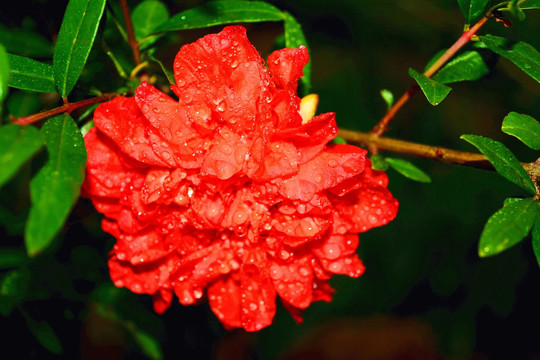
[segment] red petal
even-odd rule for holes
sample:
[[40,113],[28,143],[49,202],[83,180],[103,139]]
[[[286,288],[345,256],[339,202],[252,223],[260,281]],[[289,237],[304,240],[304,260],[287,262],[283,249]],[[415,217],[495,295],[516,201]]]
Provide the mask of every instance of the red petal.
[[308,307],[312,301],[312,292],[313,272],[311,269],[308,258],[304,257],[289,264],[283,264],[274,261],[270,267],[270,275],[272,278],[276,289],[281,298],[297,308],[304,309]]
[[264,253],[257,253],[253,252],[246,259],[240,271],[241,279],[241,316],[243,328],[247,331],[257,331],[271,324],[276,311],[276,306],[275,301],[276,293],[273,285],[264,268],[266,261]]
[[366,185],[361,187],[357,190],[352,191],[341,197],[333,200],[335,206],[341,216],[348,221],[351,226],[350,232],[364,232],[374,227],[381,226],[386,224],[395,218],[398,208],[398,204],[397,200],[393,198],[389,190],[379,186]]
[[173,294],[171,290],[167,290],[162,288],[152,296],[154,309],[156,313],[161,314],[165,312],[170,306],[172,302],[172,300]]
[[219,279],[208,287],[208,296],[210,307],[214,313],[227,329],[243,327],[242,326],[240,311],[240,286],[230,276],[223,279]]
[[316,193],[328,188],[336,186],[339,183],[348,178],[355,176],[363,170],[366,151],[357,147],[350,145],[337,145],[328,148],[319,154],[313,159],[306,163],[301,165],[297,175],[289,179],[285,180],[279,190],[281,194],[290,199],[300,199],[304,201],[309,201]]
[[328,271],[335,274],[342,274],[347,275],[354,278],[359,277],[364,272],[365,268],[361,261],[359,260],[357,254],[350,256],[341,258],[334,260],[320,259],[322,266]]
[[279,88],[287,89],[293,92],[296,92],[297,82],[303,74],[302,70],[309,60],[308,52],[306,47],[302,46],[296,49],[291,49],[291,48],[275,51],[268,56],[268,68],[273,73],[275,81]]

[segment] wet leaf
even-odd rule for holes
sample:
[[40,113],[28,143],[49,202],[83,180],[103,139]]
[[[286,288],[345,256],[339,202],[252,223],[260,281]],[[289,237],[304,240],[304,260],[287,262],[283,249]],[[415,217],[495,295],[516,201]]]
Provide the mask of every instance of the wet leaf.
[[39,92],[57,92],[53,72],[53,67],[50,65],[42,63],[32,59],[20,56],[9,54],[9,60],[11,65],[10,74],[8,85],[14,88]]
[[538,210],[537,213],[535,222],[534,227],[532,233],[532,245],[537,261],[540,267],[540,210]]
[[458,0],[458,4],[465,19],[466,24],[469,24],[475,20],[481,15],[482,15],[487,4],[490,0]]
[[540,123],[532,117],[527,115],[514,112],[510,112],[504,119],[502,125],[502,131],[517,138],[534,150],[540,150]]
[[132,18],[136,39],[140,40],[153,33],[157,26],[168,20],[169,16],[169,12],[166,6],[162,2],[155,0],[146,0],[137,5],[132,12]]
[[78,79],[85,64],[93,44],[100,20],[103,14],[105,4],[105,0],[70,0],[66,9],[55,48],[53,59],[53,63],[55,82],[62,97],[66,97],[70,93]]
[[66,114],[57,116],[50,119],[44,124],[41,130],[48,154],[48,159],[46,163],[30,182],[30,192],[32,204],[25,230],[25,241],[29,256],[35,256],[48,246],[63,225],[70,211],[78,197],[83,179],[86,160],[86,152],[82,136],[72,117]]
[[437,81],[431,79],[424,75],[419,73],[410,67],[409,74],[412,78],[416,80],[422,91],[430,103],[435,106],[445,99],[447,95],[451,92],[451,88]]
[[412,180],[420,182],[429,183],[431,182],[431,178],[424,172],[410,162],[402,159],[394,158],[385,158],[385,162],[392,168],[404,176]]
[[527,236],[533,225],[538,212],[538,204],[533,198],[527,198],[512,202],[498,211],[490,217],[483,230],[478,247],[479,256],[484,257],[495,255],[513,246],[521,241]]
[[454,59],[448,63],[432,76],[432,79],[441,83],[446,84],[464,81],[472,81],[477,80],[489,73],[489,68],[478,51],[468,51],[459,55]]
[[519,5],[522,10],[533,9],[540,9],[540,0],[524,0]]
[[5,49],[0,42],[0,110],[2,107],[2,101],[6,98],[9,78],[10,68],[9,64],[8,55],[5,50]]
[[461,138],[475,146],[485,155],[495,168],[499,174],[532,194],[536,194],[536,189],[530,177],[521,164],[510,150],[500,142],[480,136],[474,135],[462,135]]
[[18,171],[20,167],[30,159],[41,147],[43,143],[39,132],[34,126],[22,126],[13,124],[10,124],[0,127],[0,188]]
[[160,32],[202,28],[218,25],[246,22],[279,21],[285,20],[282,12],[273,6],[264,2],[258,1],[213,1],[184,11],[173,16],[166,22],[157,27],[154,33]]
[[480,40],[490,49],[494,52],[510,60],[527,74],[540,83],[540,53],[532,46],[524,42],[512,42],[507,39],[490,35],[480,36]]
[[[309,47],[305,36],[302,30],[301,26],[295,18],[290,14],[285,12],[284,15],[285,47],[290,48],[297,48],[302,45],[306,47],[309,52]],[[302,70],[304,74],[301,80],[304,87],[303,91],[306,95],[310,92],[311,86],[311,58]]]

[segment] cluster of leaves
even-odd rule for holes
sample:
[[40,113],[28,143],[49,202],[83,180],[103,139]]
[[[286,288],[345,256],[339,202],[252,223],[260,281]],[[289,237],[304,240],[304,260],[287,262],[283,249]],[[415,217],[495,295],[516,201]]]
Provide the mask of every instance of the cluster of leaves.
[[[538,170],[532,174],[527,172],[511,151],[501,143],[492,139],[475,135],[463,135],[461,138],[469,142],[485,155],[499,174],[522,188],[533,197],[522,199],[509,198],[505,200],[504,207],[495,213],[488,221],[481,235],[477,252],[482,257],[495,255],[518,243],[526,237],[533,227],[533,247],[540,265],[540,209],[538,183]],[[428,101],[435,106],[444,100],[452,90],[447,84],[464,81],[472,81],[477,80],[489,73],[493,63],[493,53],[504,57],[512,62],[528,75],[540,83],[540,53],[532,46],[524,42],[513,42],[508,39],[488,34],[479,37],[472,50],[463,51],[430,77],[420,73],[411,68],[408,73],[416,82]],[[502,125],[502,131],[516,137],[533,150],[540,150],[540,123],[530,116],[511,112],[505,118]],[[488,16],[494,16],[509,26],[510,21],[502,17],[504,13],[520,21],[525,19],[525,10],[540,9],[540,0],[513,0],[496,6],[488,11]],[[413,180],[428,181],[430,178],[410,163],[404,162],[396,167],[396,163],[399,159],[380,158],[373,162],[375,167],[383,169],[391,166]],[[466,28],[484,13],[488,0],[457,0],[466,21]],[[442,50],[427,63],[424,73],[443,55],[446,50]],[[394,97],[386,90],[380,93],[390,106]],[[533,168],[539,169],[540,164],[536,164]],[[401,170],[405,167],[409,170]]]
[[[16,308],[23,314],[36,338],[42,345],[55,354],[62,353],[62,346],[51,325],[43,321],[34,321],[25,309],[25,303],[34,298],[33,294],[43,281],[34,277],[38,266],[50,268],[42,262],[53,261],[54,247],[64,235],[63,228],[78,199],[86,165],[86,152],[82,136],[93,123],[86,121],[97,105],[91,106],[86,112],[69,114],[78,104],[68,101],[111,93],[116,95],[129,94],[138,84],[137,76],[143,68],[153,82],[174,82],[170,69],[159,59],[158,50],[169,47],[177,51],[179,46],[178,31],[234,23],[267,22],[282,22],[285,31],[279,45],[289,47],[308,46],[299,24],[292,15],[264,2],[256,1],[219,1],[211,2],[171,15],[167,6],[159,0],[146,0],[139,3],[130,14],[141,62],[132,60],[128,27],[120,2],[101,0],[70,0],[65,11],[55,44],[36,33],[20,29],[10,29],[0,24],[0,113],[19,118],[37,111],[41,107],[39,93],[46,94],[53,99],[49,107],[57,105],[62,99],[65,112],[48,118],[41,127],[7,124],[0,126],[0,188],[4,192],[23,175],[28,173],[30,159],[33,171],[29,177],[30,202],[20,215],[6,204],[0,205],[0,221],[10,234],[18,236],[23,231],[26,253],[16,246],[0,248],[0,268],[8,270],[0,274],[1,314],[8,317]],[[134,319],[132,311],[124,313],[115,307],[120,289],[104,291],[97,286],[90,298],[100,316],[120,324],[150,358],[162,359],[162,351],[156,338],[139,327],[140,320]],[[310,63],[304,70],[302,81],[304,91],[310,91]],[[116,69],[117,77],[101,76],[102,82],[95,81],[99,73],[109,73],[109,69]],[[141,309],[139,318],[152,317],[147,311]],[[70,279],[59,287],[69,288]],[[95,46],[96,38],[101,40],[101,47]],[[41,299],[49,298],[52,294],[42,294]],[[62,269],[65,274],[71,273],[70,269]],[[101,63],[107,63],[110,68],[102,67]],[[3,106],[7,98],[7,111]],[[64,295],[68,298],[80,298]]]

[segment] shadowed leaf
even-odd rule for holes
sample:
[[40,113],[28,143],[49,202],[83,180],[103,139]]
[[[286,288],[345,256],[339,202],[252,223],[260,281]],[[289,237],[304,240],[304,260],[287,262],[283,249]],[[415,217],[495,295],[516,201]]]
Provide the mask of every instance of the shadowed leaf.
[[431,79],[424,75],[419,73],[410,67],[409,74],[418,84],[429,102],[434,106],[438,105],[441,101],[445,99],[447,95],[451,92],[451,88],[437,81]]
[[385,158],[385,162],[391,167],[398,172],[404,176],[410,179],[415,181],[427,183],[431,182],[430,178],[427,174],[411,163],[407,161],[402,159],[392,158]]

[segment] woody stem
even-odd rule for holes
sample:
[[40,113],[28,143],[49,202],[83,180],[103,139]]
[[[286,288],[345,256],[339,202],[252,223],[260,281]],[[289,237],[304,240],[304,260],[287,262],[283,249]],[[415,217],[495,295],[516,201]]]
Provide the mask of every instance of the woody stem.
[[141,59],[138,42],[135,36],[133,25],[128,5],[126,0],[120,0],[122,11],[126,27],[126,30],[128,38],[128,43],[132,50],[133,56],[135,61],[135,65],[139,65],[141,63]]
[[[480,154],[466,152],[440,147],[422,144],[390,138],[377,136],[370,133],[366,133],[342,129],[340,129],[339,136],[348,142],[355,143],[368,147],[375,147],[383,150],[411,155],[445,162],[449,163],[462,165],[491,170],[494,170],[493,166],[485,156]],[[540,165],[533,162],[534,163],[522,163],[522,165],[531,177],[540,177]]]
[[[488,21],[491,16],[491,11],[472,27],[468,31],[464,32],[458,40],[433,64],[424,72],[425,76],[430,77],[437,71],[468,42],[469,42],[473,35]],[[418,85],[413,84],[387,112],[384,116],[374,127],[371,132],[372,135],[377,136],[381,136],[387,129],[388,124],[399,110],[419,89]]]
[[26,125],[31,124],[46,118],[63,113],[69,113],[79,108],[90,105],[110,100],[120,95],[116,93],[112,93],[110,94],[106,94],[93,98],[85,100],[72,103],[66,103],[59,107],[34,114],[20,118],[12,119],[12,122],[19,125]]

